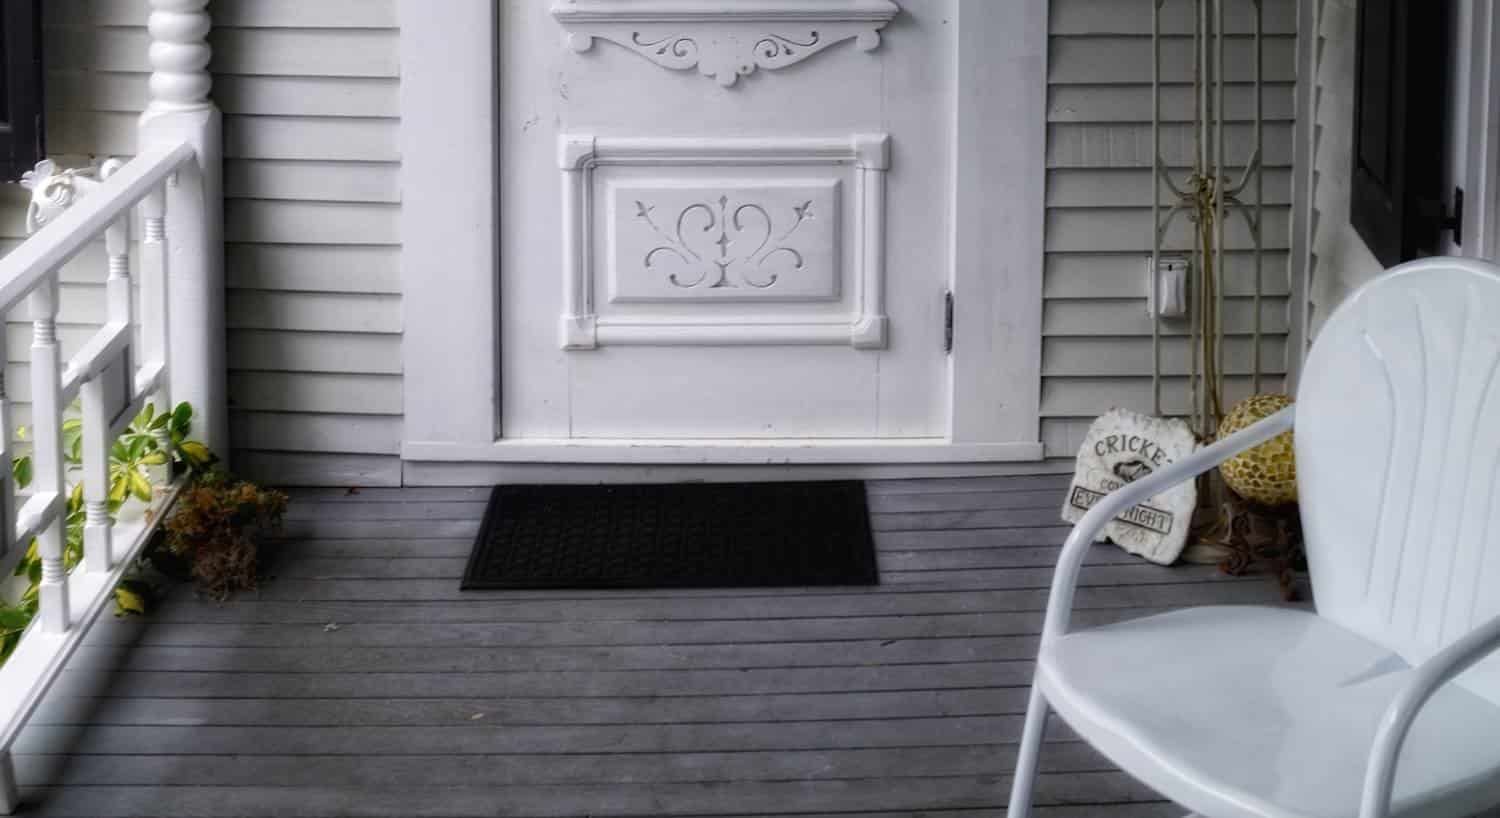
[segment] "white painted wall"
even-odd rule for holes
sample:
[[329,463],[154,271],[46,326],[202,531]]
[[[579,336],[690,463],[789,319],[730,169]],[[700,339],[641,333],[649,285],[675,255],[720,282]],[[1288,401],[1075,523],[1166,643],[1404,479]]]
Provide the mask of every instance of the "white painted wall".
[[[399,153],[400,43],[395,0],[214,0],[215,97],[225,113],[232,434],[239,466],[254,476],[285,483],[392,484],[401,480],[399,449],[403,413]],[[1140,259],[1149,237],[1149,105],[1150,49],[1148,5],[1112,0],[1052,0],[1050,9],[1045,296],[1040,423],[1050,456],[1070,455],[1087,420],[1114,403],[1142,408],[1149,394],[1150,346]],[[48,0],[50,126],[54,149],[70,155],[128,153],[134,149],[134,119],[145,100],[145,4],[131,0]],[[1267,61],[1278,83],[1268,95],[1271,197],[1280,207],[1290,199],[1293,0],[1268,0],[1272,53],[1287,52],[1287,59]],[[102,256],[75,263],[65,274],[62,334],[66,353],[102,315]],[[0,188],[0,239],[12,246],[23,235],[21,190]],[[1269,274],[1266,327],[1285,325],[1287,283]],[[1174,372],[1185,372],[1185,342],[1168,338],[1166,360]],[[1249,342],[1237,337],[1230,346],[1231,372],[1245,373]],[[1271,214],[1271,246],[1285,247],[1285,207]],[[25,398],[25,365],[12,361],[6,381]],[[11,325],[10,356],[25,356],[26,327]],[[1264,358],[1273,370],[1282,359],[1280,338],[1267,339]],[[1167,99],[1182,99],[1186,74],[1179,68]],[[1243,324],[1245,298],[1235,298],[1229,310]],[[466,163],[452,156],[451,172],[464,174]],[[452,273],[434,266],[434,281]],[[1167,0],[1167,20],[1180,1]],[[1168,108],[1185,117],[1181,102]]]
[[[1090,420],[1113,405],[1151,412],[1151,323],[1145,309],[1144,257],[1151,245],[1151,19],[1148,4],[1100,0],[1052,0],[1048,115],[1047,218],[1041,432],[1049,457],[1072,457]],[[1288,261],[1295,84],[1296,0],[1265,0],[1266,207],[1262,371],[1279,377],[1284,370],[1289,297]],[[1180,0],[1167,0],[1162,8],[1163,52],[1163,155],[1182,179],[1191,160],[1192,6]],[[1253,268],[1232,252],[1226,265],[1226,390],[1232,399],[1250,391]],[[1188,324],[1169,321],[1163,328],[1163,411],[1180,414],[1187,410]],[[1227,99],[1230,148],[1248,141],[1247,114],[1254,102],[1247,85],[1231,85]],[[1248,37],[1229,44],[1230,80],[1244,81],[1252,76]],[[1229,17],[1229,31],[1250,31],[1245,17]],[[1186,234],[1179,228],[1171,235],[1184,250]],[[1263,382],[1262,389],[1278,388],[1278,377]],[[1249,2],[1227,4],[1231,9],[1248,8]]]
[[[249,475],[281,483],[328,482],[374,485],[399,482],[398,438],[402,406],[400,350],[399,211],[397,128],[399,113],[398,33],[392,0],[213,0],[214,97],[224,112],[231,428],[236,466]],[[135,148],[135,121],[146,96],[146,4],[137,0],[47,0],[49,147],[69,163],[82,163],[88,155],[131,154]],[[103,252],[75,262],[65,273],[61,334],[67,355],[103,315]],[[7,248],[24,236],[24,190],[0,187],[0,235]],[[11,323],[7,383],[25,400],[27,327]]]

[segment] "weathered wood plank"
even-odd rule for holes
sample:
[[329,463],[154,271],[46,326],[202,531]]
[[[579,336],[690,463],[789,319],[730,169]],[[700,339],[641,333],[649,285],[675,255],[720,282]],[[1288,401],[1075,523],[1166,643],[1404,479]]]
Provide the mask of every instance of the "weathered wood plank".
[[872,494],[945,493],[1028,491],[1036,491],[1065,488],[1069,482],[1068,476],[1050,474],[1043,475],[966,478],[925,478],[880,480],[867,482],[867,491]]
[[265,698],[248,699],[134,698],[75,699],[48,703],[37,715],[34,723],[56,725],[187,726],[420,726],[469,725],[476,721],[507,725],[762,723],[1012,715],[1023,714],[1028,691],[1022,687],[983,689],[877,691],[850,696],[843,693],[683,697],[398,699],[342,698],[325,699]]
[[738,644],[610,646],[513,646],[501,651],[486,647],[451,646],[431,647],[340,646],[333,642],[321,647],[174,647],[140,646],[81,648],[71,666],[73,670],[118,669],[129,671],[309,673],[354,674],[377,673],[395,669],[419,669],[423,673],[494,673],[701,670],[725,668],[857,667],[1023,660],[1035,657],[1040,639],[1034,636],[968,637],[947,638],[823,641]]
[[[119,645],[194,647],[462,646],[466,647],[565,646],[622,647],[636,645],[752,644],[873,639],[882,640],[1031,635],[1041,632],[1042,611],[796,619],[749,619],[710,621],[676,620],[635,620],[563,622],[490,622],[396,623],[343,621],[330,630],[325,623],[279,624],[141,622],[138,618],[99,623],[88,637],[88,646]],[[1092,627],[1163,612],[1167,608],[1080,609],[1073,618],[1075,627]]]
[[[668,783],[775,780],[828,780],[877,777],[918,778],[963,775],[990,775],[1015,766],[1014,746],[985,745],[973,747],[826,750],[770,752],[530,755],[482,756],[397,756],[375,757],[325,756],[238,756],[231,758],[195,755],[136,756],[76,755],[66,757],[67,766],[59,782],[64,786],[143,786],[171,777],[218,782],[222,786],[258,786],[274,780],[279,786],[315,786],[336,780],[361,789],[379,788],[394,780],[420,781],[426,786],[506,786],[572,783]],[[1114,766],[1084,743],[1070,742],[1051,745],[1044,758],[1044,772],[1106,772]],[[40,779],[57,757],[24,756],[19,775],[24,779]]]
[[[870,512],[877,515],[900,513],[1026,509],[1057,509],[1065,492],[1049,489],[1036,491],[1008,492],[975,492],[936,494],[872,494],[868,500]],[[305,519],[316,518],[332,520],[367,519],[480,519],[488,500],[483,497],[465,500],[440,500],[417,502],[362,504],[371,507],[351,508],[352,504],[336,495],[334,499],[303,500],[289,510],[288,519]]]
[[[1021,716],[967,716],[924,719],[766,723],[542,726],[476,723],[430,727],[348,725],[332,727],[192,726],[187,727],[94,725],[82,728],[39,725],[25,732],[14,748],[19,754],[56,753],[72,745],[74,754],[107,755],[213,754],[218,755],[441,755],[450,756],[511,754],[719,752],[877,747],[963,746],[1002,743],[999,737],[1019,732]],[[1058,720],[1049,733],[1064,735],[1067,729]]]
[[[979,590],[964,593],[903,589],[883,589],[879,592],[798,591],[705,595],[701,592],[599,593],[591,596],[578,592],[536,592],[509,594],[478,594],[447,602],[335,601],[306,600],[294,605],[250,594],[223,604],[177,595],[151,614],[155,622],[232,622],[255,624],[374,622],[394,624],[418,622],[553,622],[654,620],[709,621],[822,617],[855,618],[925,614],[1020,612],[1045,610],[1047,589]],[[1199,604],[1271,604],[1276,598],[1274,582],[1264,577],[1260,582],[1230,583],[1189,583],[1147,586],[1081,587],[1075,597],[1075,610],[1181,606]]]
[[[431,548],[426,556],[393,557],[389,554],[348,554],[322,557],[305,546],[287,545],[287,552],[268,565],[277,573],[317,580],[343,579],[448,579],[457,582],[463,575],[471,543],[461,539],[442,540],[443,548]],[[1013,548],[935,549],[878,552],[878,561],[882,573],[890,575],[916,571],[1034,568],[1050,569],[1055,565],[1059,548],[1043,546],[1032,548]],[[1116,548],[1098,548],[1087,554],[1086,565],[1140,565],[1141,559]]]
[[[578,696],[665,696],[799,693],[961,688],[1029,684],[1031,674],[1029,661],[876,667],[582,672],[496,673],[457,674],[406,672],[359,674],[118,672],[110,678],[111,695],[128,696],[260,698],[278,696],[298,697],[431,698]],[[69,673],[64,674],[63,690],[68,690]]]
[[[301,603],[319,601],[385,601],[389,603],[459,600],[475,597],[475,592],[462,592],[452,579],[318,579],[290,575],[263,583],[258,595],[261,600]],[[957,571],[882,571],[882,585],[909,583],[939,584],[943,589],[981,591],[1044,590],[1050,586],[1053,570],[1051,566]],[[1256,577],[1229,578],[1210,566],[1165,567],[1147,563],[1103,565],[1085,570],[1079,577],[1078,588],[1125,586],[1141,587],[1178,584],[1190,580],[1224,584],[1259,581]],[[792,593],[794,589],[764,589],[772,595]]]
[[[343,814],[421,818],[452,818],[456,816],[493,816],[503,804],[500,814],[520,816],[572,816],[593,814],[675,816],[720,815],[759,811],[768,813],[852,810],[941,810],[1002,806],[1010,777],[995,775],[913,779],[878,778],[825,781],[685,783],[629,786],[564,784],[517,787],[421,787],[412,782],[359,792],[338,786],[292,787],[134,787],[61,788],[43,793],[23,788],[23,797],[44,796],[38,816],[89,815],[105,818],[183,814],[213,818],[243,815],[243,804],[254,804],[262,813],[297,818]],[[1082,790],[1093,800],[1109,804],[1157,801],[1159,797],[1120,772],[1052,774],[1040,777],[1036,790],[1037,804],[1076,804]]]

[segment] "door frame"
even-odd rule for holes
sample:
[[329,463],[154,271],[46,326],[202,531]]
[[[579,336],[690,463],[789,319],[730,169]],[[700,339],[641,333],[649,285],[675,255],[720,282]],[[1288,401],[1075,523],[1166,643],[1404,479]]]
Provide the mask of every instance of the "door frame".
[[[1047,0],[956,0],[955,111],[950,286],[955,295],[954,346],[950,359],[950,429],[944,438],[817,441],[662,441],[501,439],[498,319],[498,14],[495,0],[400,0],[402,239],[404,413],[401,457],[408,461],[519,463],[717,464],[972,464],[979,473],[989,464],[1039,461],[1042,457],[1039,420],[1046,124]],[[464,179],[492,179],[491,185],[454,184]]]

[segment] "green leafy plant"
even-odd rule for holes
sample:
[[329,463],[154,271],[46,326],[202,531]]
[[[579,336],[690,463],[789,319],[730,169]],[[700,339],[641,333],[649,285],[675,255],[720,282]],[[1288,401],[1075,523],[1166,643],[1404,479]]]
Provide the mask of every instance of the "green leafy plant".
[[[149,504],[155,493],[154,468],[175,465],[185,468],[193,480],[200,480],[218,460],[204,444],[190,439],[193,408],[183,401],[169,412],[159,412],[149,402],[111,446],[107,508],[111,521],[130,498]],[[42,567],[36,539],[31,541],[12,574],[26,579],[27,587],[15,604],[0,600],[0,664],[12,653],[37,610]],[[64,568],[70,570],[82,559],[84,526],[86,517],[82,481],[71,482],[65,508]],[[83,423],[78,417],[67,417],[61,425],[62,451],[66,474],[72,478],[83,460]],[[141,613],[150,602],[149,585],[137,580],[124,580],[115,592],[118,613]],[[31,456],[25,454],[12,460],[12,474],[17,488],[27,488],[35,477]],[[25,429],[20,429],[18,437],[25,439]]]

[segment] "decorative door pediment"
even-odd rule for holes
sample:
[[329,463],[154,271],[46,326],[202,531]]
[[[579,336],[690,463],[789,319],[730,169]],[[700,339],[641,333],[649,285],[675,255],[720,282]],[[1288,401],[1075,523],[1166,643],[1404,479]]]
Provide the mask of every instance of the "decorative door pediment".
[[890,0],[693,0],[558,0],[550,12],[565,29],[567,46],[578,52],[589,51],[600,37],[630,50],[666,69],[683,70],[694,68],[726,88],[759,69],[774,70],[798,63],[825,49],[852,38],[862,51],[874,50],[880,43],[879,31],[898,13],[899,7]]

